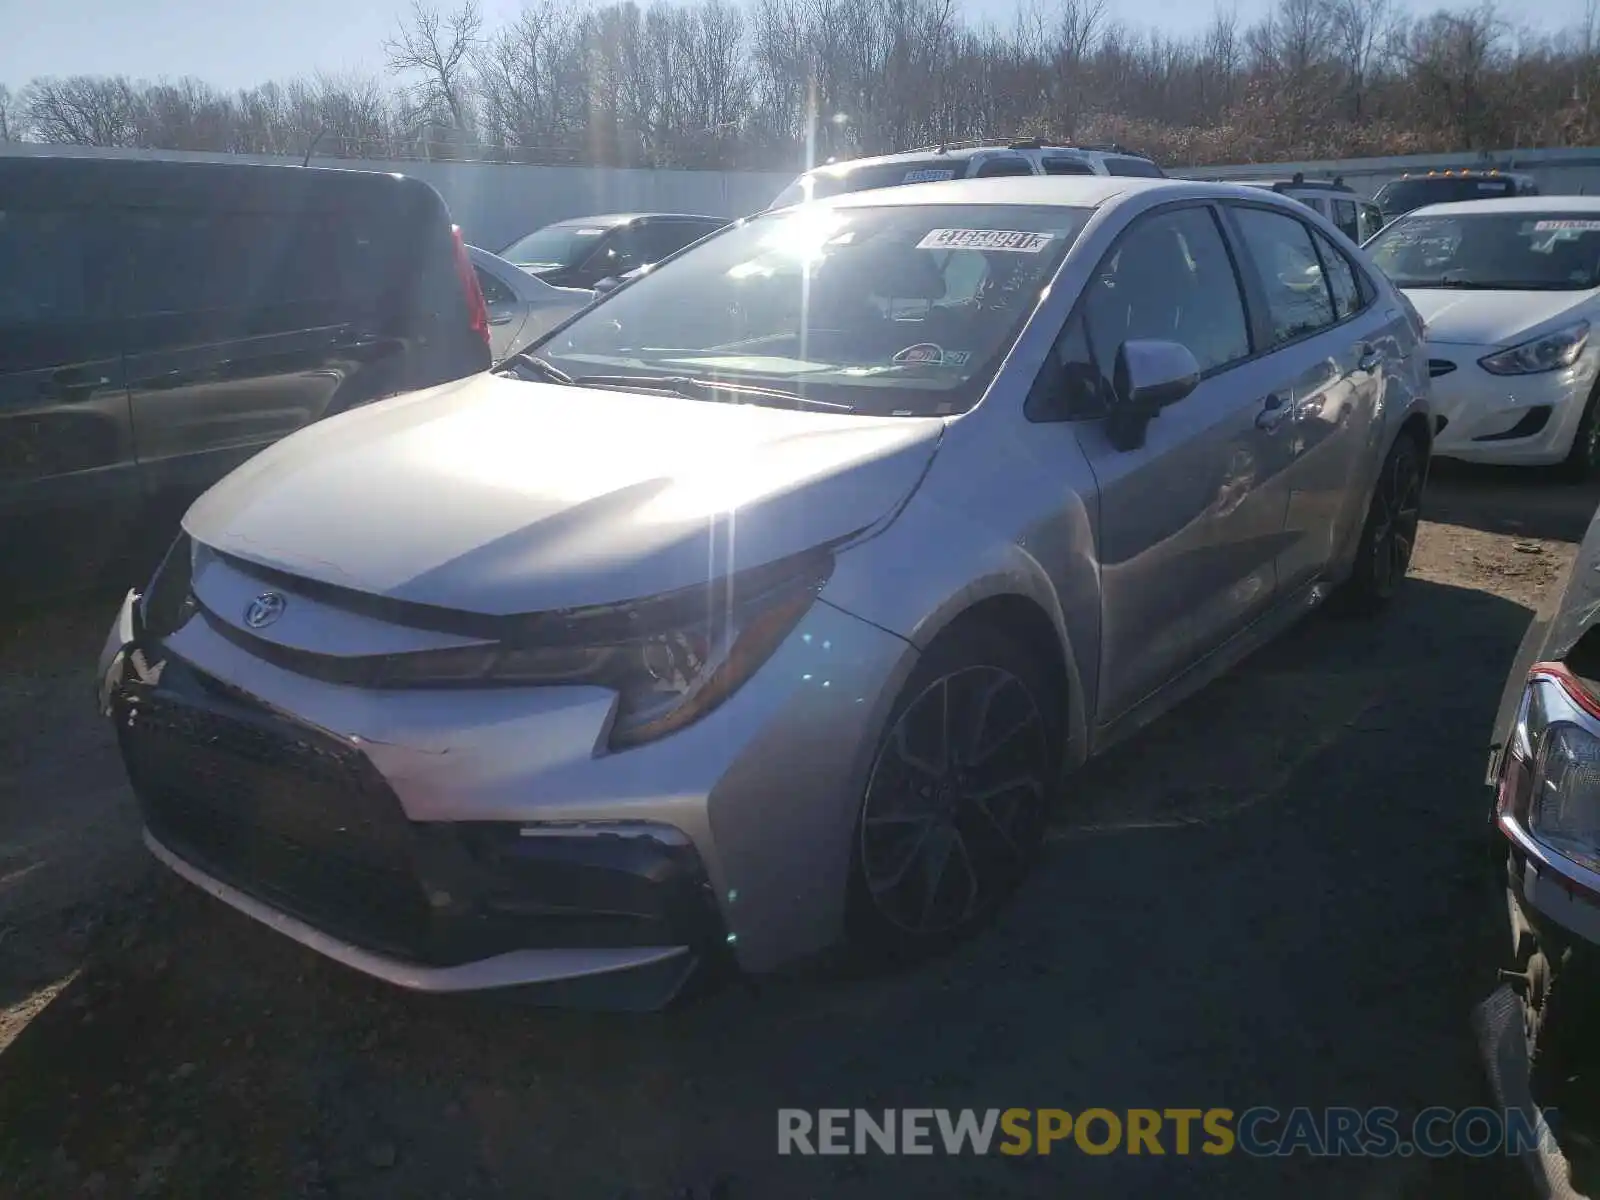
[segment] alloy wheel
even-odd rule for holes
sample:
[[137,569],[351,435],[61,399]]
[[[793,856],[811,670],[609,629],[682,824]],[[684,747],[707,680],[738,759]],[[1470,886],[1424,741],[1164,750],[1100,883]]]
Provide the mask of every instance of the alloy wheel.
[[983,913],[1023,872],[1043,814],[1050,781],[1050,739],[1036,698],[1017,676],[994,666],[972,666],[945,675],[928,686],[906,707],[881,745],[867,790],[860,831],[860,856],[866,888],[877,911],[907,934],[931,936],[954,931]]
[[1392,594],[1406,573],[1414,546],[1420,520],[1421,476],[1415,455],[1403,451],[1394,455],[1388,464],[1375,492],[1376,519],[1372,544],[1374,582],[1378,593],[1386,597]]

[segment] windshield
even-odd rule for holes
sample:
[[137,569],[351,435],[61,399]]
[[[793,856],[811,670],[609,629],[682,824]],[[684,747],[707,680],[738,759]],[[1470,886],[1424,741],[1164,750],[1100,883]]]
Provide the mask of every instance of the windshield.
[[892,206],[836,209],[826,205],[809,205],[751,219],[709,239],[609,297],[537,346],[538,355],[581,383],[584,375],[680,376],[781,390],[761,403],[813,402],[890,415],[939,415],[963,411],[976,403],[1089,214],[1088,209],[1042,206]]
[[901,160],[890,163],[869,164],[843,169],[825,168],[803,174],[779,194],[770,207],[778,208],[815,199],[820,200],[843,194],[913,183],[945,181],[964,176],[966,162],[943,157],[924,160]]
[[1367,248],[1378,265],[1400,288],[1444,287],[1516,290],[1588,290],[1600,285],[1600,214],[1550,212],[1455,215],[1418,215],[1402,218],[1381,233]]
[[545,227],[518,240],[499,253],[501,257],[521,267],[564,268],[578,265],[588,258],[608,230],[604,227],[575,224],[557,224]]
[[1383,186],[1374,198],[1384,214],[1391,218],[1426,205],[1461,201],[1510,197],[1516,194],[1515,182],[1511,178],[1455,177],[1437,176],[1420,179],[1395,181]]

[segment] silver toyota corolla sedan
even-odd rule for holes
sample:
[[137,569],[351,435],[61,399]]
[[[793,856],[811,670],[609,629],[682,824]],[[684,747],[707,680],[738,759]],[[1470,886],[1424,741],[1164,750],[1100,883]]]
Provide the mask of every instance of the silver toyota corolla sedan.
[[1390,600],[1408,564],[1432,435],[1416,318],[1356,247],[1306,207],[1256,189],[1195,182],[1039,177],[943,182],[852,195],[752,217],[616,291],[501,371],[404,396],[319,423],[265,450],[197,501],[150,588],[125,602],[102,658],[103,693],[157,858],[218,898],[330,957],[404,987],[442,992],[535,984],[562,1003],[660,1005],[703,963],[766,972],[841,946],[880,960],[933,953],[989,918],[1025,873],[1064,775],[1329,598],[1368,612]]

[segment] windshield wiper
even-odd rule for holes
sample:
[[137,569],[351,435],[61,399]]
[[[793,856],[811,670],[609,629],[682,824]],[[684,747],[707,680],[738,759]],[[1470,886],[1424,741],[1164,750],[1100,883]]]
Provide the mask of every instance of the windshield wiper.
[[494,369],[498,372],[510,367],[525,367],[541,379],[561,385],[572,386],[575,382],[573,377],[542,358],[529,352],[524,351],[509,356]]
[[681,375],[583,375],[567,380],[579,386],[668,393],[696,400],[718,399],[720,393],[782,400],[842,412],[854,412],[854,406],[811,398],[794,391],[714,380],[707,380]]

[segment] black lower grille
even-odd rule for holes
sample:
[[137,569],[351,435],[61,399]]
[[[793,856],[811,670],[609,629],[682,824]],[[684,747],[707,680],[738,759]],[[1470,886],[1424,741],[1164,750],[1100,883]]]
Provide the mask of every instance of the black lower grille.
[[158,684],[124,682],[114,695],[113,709],[122,755],[149,829],[164,846],[213,877],[352,945],[419,964],[454,965],[521,948],[677,945],[709,946],[721,941],[720,924],[698,856],[692,847],[637,838],[521,838],[516,822],[431,823],[408,820],[398,799],[360,749],[288,718],[153,647],[145,657],[163,662]]
[[1514,439],[1533,436],[1544,429],[1552,413],[1552,407],[1545,405],[1538,405],[1530,407],[1512,427],[1501,432],[1474,437],[1474,442],[1489,442]]
[[[358,750],[215,689],[204,705],[161,689],[143,689],[120,696],[117,726],[124,760],[150,829],[164,844],[219,878],[356,944],[396,954],[415,954],[425,941],[431,913],[412,863],[413,832],[392,792]],[[199,676],[186,682],[203,687]]]

